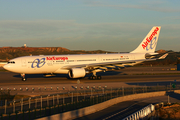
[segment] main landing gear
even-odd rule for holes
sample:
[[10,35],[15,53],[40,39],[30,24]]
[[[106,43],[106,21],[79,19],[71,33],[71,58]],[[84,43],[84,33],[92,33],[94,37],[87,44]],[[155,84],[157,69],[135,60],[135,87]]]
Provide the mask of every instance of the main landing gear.
[[26,81],[27,79],[26,77],[25,79],[25,74],[23,73],[22,75],[21,73],[22,81]]
[[101,76],[100,75],[96,75],[96,71],[92,71],[93,75],[88,78],[91,80],[101,80]]
[[93,75],[88,78],[91,80],[101,80],[101,76],[99,75],[95,76]]

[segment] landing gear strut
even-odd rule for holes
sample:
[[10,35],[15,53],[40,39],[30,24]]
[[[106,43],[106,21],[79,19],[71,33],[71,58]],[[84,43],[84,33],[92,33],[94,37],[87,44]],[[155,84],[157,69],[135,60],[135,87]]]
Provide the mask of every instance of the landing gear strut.
[[21,73],[22,81],[26,81],[27,79],[26,77],[25,79],[25,74],[23,73],[22,75]]

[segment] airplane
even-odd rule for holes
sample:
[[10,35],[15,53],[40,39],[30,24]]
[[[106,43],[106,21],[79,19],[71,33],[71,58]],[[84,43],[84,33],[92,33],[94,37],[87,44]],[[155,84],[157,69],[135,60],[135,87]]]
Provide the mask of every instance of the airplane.
[[44,74],[46,77],[51,76],[58,74],[68,74],[70,79],[71,78],[81,78],[85,77],[86,74],[92,73],[92,76],[89,77],[89,79],[96,79],[100,80],[101,76],[100,75],[96,75],[97,72],[106,72],[109,68],[112,69],[119,69],[135,65],[141,63],[145,61],[150,61],[159,59],[163,59],[169,54],[167,53],[162,56],[158,58],[153,57],[159,53],[155,53],[155,52],[161,27],[159,26],[154,26],[143,40],[135,50],[134,50],[129,53],[119,53],[97,54],[92,54],[70,55],[50,55],[28,56],[24,56],[15,58],[11,60],[5,65],[3,66],[6,70],[17,73],[21,73],[22,81],[26,81],[27,79],[24,74]]

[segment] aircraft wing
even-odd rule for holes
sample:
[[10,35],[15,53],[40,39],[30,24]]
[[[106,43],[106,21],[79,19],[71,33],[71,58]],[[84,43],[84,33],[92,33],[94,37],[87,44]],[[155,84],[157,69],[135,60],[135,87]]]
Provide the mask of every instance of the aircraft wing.
[[165,57],[169,54],[167,53],[158,58],[147,59],[131,60],[122,61],[110,62],[106,62],[102,63],[104,62],[98,63],[87,64],[71,65],[67,65],[62,67],[61,69],[65,69],[80,68],[85,68],[90,69],[95,68],[108,67],[112,66],[110,67],[114,66],[123,67],[123,68],[127,66],[132,66],[139,63],[146,61],[152,61],[160,59],[165,59]]
[[[69,65],[62,67],[62,69],[66,69],[77,68],[82,68],[80,67],[84,68],[95,67],[102,67],[114,65],[119,64],[121,64],[128,63],[126,64],[130,63],[128,64],[133,63],[137,62],[134,60],[129,60],[131,61],[123,61],[109,62],[101,63],[103,62],[99,63],[86,64],[74,65]],[[142,61],[146,60],[144,59],[145,60],[140,60]]]

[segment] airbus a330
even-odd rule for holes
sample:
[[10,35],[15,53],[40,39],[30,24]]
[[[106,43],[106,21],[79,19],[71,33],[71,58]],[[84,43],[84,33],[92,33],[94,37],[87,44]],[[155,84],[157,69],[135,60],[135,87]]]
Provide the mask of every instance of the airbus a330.
[[5,69],[11,71],[11,72],[20,73],[23,81],[26,81],[27,79],[25,75],[28,74],[44,74],[48,76],[48,75],[63,74],[68,74],[70,78],[80,78],[85,77],[86,74],[92,73],[92,76],[89,77],[89,79],[101,79],[101,75],[96,75],[97,72],[104,72],[108,70],[109,68],[114,69],[118,69],[123,68],[127,66],[132,66],[136,64],[138,64],[144,61],[150,61],[159,59],[163,59],[168,55],[166,54],[158,58],[153,58],[152,56],[159,54],[155,52],[161,27],[159,26],[154,26],[147,35],[135,50],[129,53],[122,53],[100,54],[94,54],[72,55],[50,55],[30,56],[26,56],[15,58],[11,60],[5,65],[4,66]]

